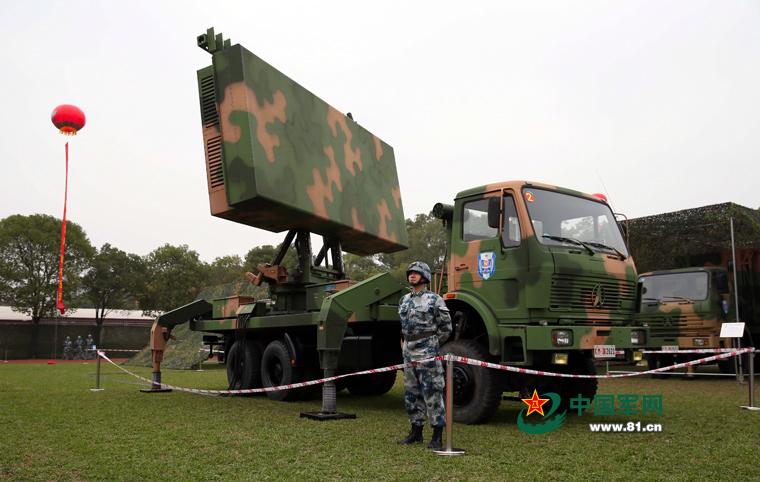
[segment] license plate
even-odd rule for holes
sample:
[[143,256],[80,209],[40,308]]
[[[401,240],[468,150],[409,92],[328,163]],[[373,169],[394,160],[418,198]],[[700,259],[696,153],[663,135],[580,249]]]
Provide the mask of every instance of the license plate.
[[616,358],[616,352],[615,345],[594,345],[594,358]]
[[679,350],[679,346],[675,345],[664,345],[661,347],[661,351],[668,352],[678,352]]

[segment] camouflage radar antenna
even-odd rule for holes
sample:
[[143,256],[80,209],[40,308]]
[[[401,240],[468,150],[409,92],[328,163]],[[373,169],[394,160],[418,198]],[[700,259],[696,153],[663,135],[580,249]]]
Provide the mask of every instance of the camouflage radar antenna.
[[198,71],[199,92],[206,156],[209,195],[212,215],[274,232],[295,231],[322,235],[329,245],[359,255],[398,251],[407,247],[407,235],[393,148],[357,123],[240,45],[233,45],[211,29],[196,38],[198,46],[212,55],[212,65]]

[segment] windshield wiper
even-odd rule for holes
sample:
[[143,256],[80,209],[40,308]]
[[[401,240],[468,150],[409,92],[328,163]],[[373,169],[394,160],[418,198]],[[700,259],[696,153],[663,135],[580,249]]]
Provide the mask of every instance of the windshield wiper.
[[566,242],[582,246],[587,250],[588,250],[591,255],[593,255],[597,252],[586,243],[577,239],[565,237],[546,234],[543,234],[542,237],[562,242]]
[[663,301],[659,298],[649,297],[644,297],[643,296],[642,301],[653,301],[657,303],[657,304],[661,304],[662,302]]
[[625,260],[627,257],[621,252],[617,249],[611,246],[606,245],[602,243],[597,242],[593,242],[587,241],[586,243],[592,246],[593,246],[614,251],[620,258],[621,260]]
[[694,300],[690,299],[691,298],[681,296],[673,295],[667,295],[662,297],[664,298],[662,299],[667,298],[674,299],[683,301],[694,304]]

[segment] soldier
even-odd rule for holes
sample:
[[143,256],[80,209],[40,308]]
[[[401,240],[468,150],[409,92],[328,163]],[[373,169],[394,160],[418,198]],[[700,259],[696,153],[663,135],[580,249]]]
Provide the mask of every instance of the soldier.
[[68,360],[72,359],[72,348],[73,344],[70,337],[68,336],[67,335],[64,341],[63,353],[64,359]]
[[[430,282],[431,274],[430,269],[426,263],[417,261],[410,264],[407,270],[407,279],[412,288],[411,292],[402,297],[399,306],[402,334],[402,350],[405,363],[438,356],[440,346],[449,336],[452,330],[451,318],[448,310],[442,298],[427,289],[426,285]],[[423,441],[422,431],[426,414],[430,424],[433,428],[433,434],[428,448],[440,450],[442,446],[442,432],[445,425],[445,409],[443,397],[444,381],[443,368],[439,359],[410,366],[404,367],[405,406],[411,425],[411,430],[407,437],[398,443],[409,444]]]
[[75,348],[76,350],[75,359],[84,359],[84,353],[85,355],[84,348],[84,340],[81,336],[77,336],[77,338],[75,342]]
[[91,334],[88,334],[85,343],[87,354],[86,358],[89,359],[94,359],[95,357],[94,344],[95,346],[94,340]]

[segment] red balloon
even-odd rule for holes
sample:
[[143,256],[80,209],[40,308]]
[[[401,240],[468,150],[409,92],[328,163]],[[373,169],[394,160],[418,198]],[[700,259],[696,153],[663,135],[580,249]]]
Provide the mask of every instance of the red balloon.
[[62,134],[69,135],[75,135],[78,131],[84,127],[86,120],[83,111],[74,105],[64,104],[55,108],[51,115],[51,119],[54,125],[59,129]]
[[595,193],[591,195],[607,203],[608,201],[607,197],[604,194],[600,193]]

